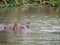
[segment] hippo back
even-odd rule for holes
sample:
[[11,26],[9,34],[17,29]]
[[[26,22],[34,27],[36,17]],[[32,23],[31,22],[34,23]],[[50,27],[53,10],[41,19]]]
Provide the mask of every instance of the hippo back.
[[4,27],[7,25],[0,24],[0,31],[4,30]]

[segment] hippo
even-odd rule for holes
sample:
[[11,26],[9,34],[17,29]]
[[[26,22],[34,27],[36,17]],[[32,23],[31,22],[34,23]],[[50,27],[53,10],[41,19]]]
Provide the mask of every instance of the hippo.
[[9,24],[5,25],[4,24],[0,24],[0,31],[4,30],[8,31],[12,31],[16,33],[16,31],[22,31],[26,32],[31,31],[30,26],[30,22],[28,22],[25,24],[18,23],[14,22],[13,24]]

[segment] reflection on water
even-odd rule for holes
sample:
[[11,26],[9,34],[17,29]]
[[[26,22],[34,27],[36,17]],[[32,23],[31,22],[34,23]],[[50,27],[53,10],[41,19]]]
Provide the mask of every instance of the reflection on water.
[[13,35],[13,33],[5,31],[0,31],[0,45],[60,45],[60,32],[59,34],[60,26],[60,17],[59,19],[60,16],[59,16],[54,8],[47,8],[49,7],[45,8],[47,7],[42,8],[38,7],[30,7],[29,9],[22,12],[18,9],[20,8],[17,8],[13,10],[9,10],[5,9],[6,10],[0,10],[0,23],[5,24],[10,24],[16,21],[22,23],[23,24],[28,21],[32,22],[31,23],[31,26],[32,32],[27,33],[25,34],[21,34]]

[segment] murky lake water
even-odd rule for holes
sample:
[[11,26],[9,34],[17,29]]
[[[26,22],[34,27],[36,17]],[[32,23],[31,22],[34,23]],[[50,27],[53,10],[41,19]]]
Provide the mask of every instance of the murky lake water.
[[10,10],[4,9],[0,10],[0,23],[3,24],[10,24],[15,22],[16,21],[22,23],[26,23],[24,22],[30,21],[31,25],[32,32],[30,32],[26,34],[18,34],[14,35],[13,33],[5,31],[0,31],[0,45],[60,45],[60,14],[59,16],[58,12],[55,12],[57,11],[53,8],[47,8],[43,7],[45,8],[35,7],[31,7],[33,8],[29,8],[29,9],[24,11],[20,11],[19,8],[13,9],[15,10]]

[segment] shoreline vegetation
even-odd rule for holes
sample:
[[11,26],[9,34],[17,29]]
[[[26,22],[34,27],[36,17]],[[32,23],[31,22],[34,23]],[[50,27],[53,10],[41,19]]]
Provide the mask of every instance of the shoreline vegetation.
[[16,8],[14,7],[26,8],[27,6],[27,8],[31,6],[43,6],[41,5],[52,7],[59,7],[60,5],[60,0],[0,0],[0,8]]

